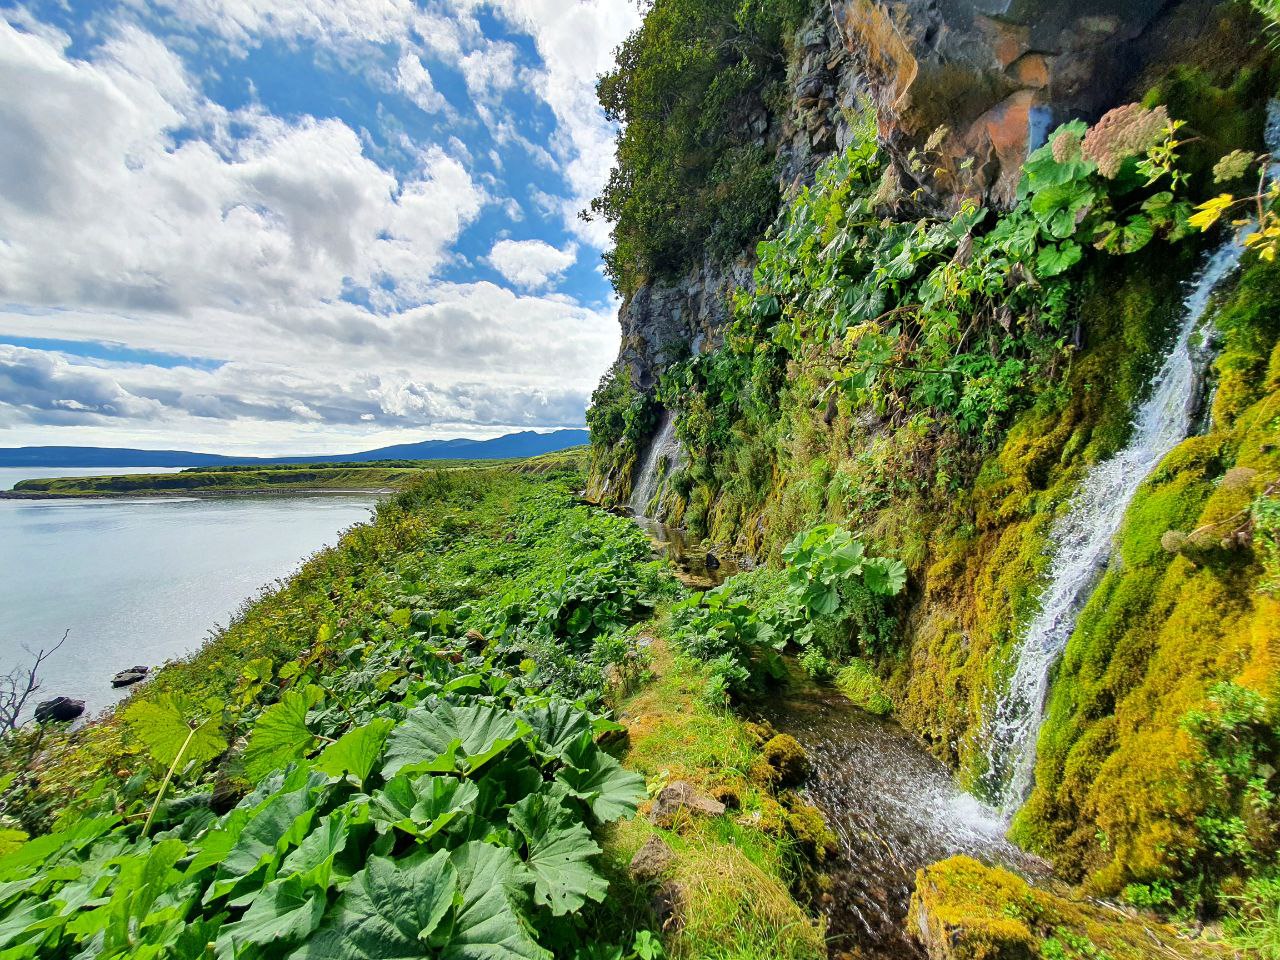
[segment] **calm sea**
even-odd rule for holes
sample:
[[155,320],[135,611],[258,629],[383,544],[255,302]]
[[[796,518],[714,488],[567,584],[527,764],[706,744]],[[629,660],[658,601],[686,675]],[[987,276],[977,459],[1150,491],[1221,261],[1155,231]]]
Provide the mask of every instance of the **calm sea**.
[[[154,666],[194,651],[216,625],[225,624],[245,600],[296,569],[305,558],[337,540],[341,530],[369,518],[375,497],[343,495],[292,497],[272,496],[207,499],[0,501],[0,674],[31,659],[26,651],[49,647],[69,631],[67,642],[41,669],[41,689],[35,700],[60,695],[86,700],[91,711],[97,711],[126,695],[108,683],[115,672],[135,664]],[[31,476],[98,475],[139,471],[109,470],[60,471],[47,468],[0,470],[0,489]]]

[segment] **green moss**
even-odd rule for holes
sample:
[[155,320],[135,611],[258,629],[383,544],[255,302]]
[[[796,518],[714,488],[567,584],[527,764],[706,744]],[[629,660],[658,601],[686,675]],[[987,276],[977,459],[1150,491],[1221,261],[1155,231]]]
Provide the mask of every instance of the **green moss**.
[[[1179,895],[1193,901],[1212,896],[1215,888],[1245,866],[1239,857],[1220,854],[1221,840],[1206,817],[1214,798],[1198,774],[1203,747],[1183,728],[1182,718],[1205,707],[1215,685],[1227,680],[1266,686],[1275,682],[1280,638],[1280,604],[1256,590],[1261,564],[1233,533],[1247,525],[1250,506],[1268,478],[1280,477],[1280,448],[1274,419],[1280,400],[1265,376],[1235,377],[1240,370],[1267,370],[1280,318],[1280,270],[1257,264],[1247,271],[1215,320],[1228,341],[1215,369],[1232,390],[1218,394],[1210,433],[1187,440],[1171,453],[1139,491],[1127,513],[1119,540],[1119,555],[1082,612],[1057,676],[1039,745],[1036,792],[1015,823],[1015,835],[1034,847],[1055,853],[1063,872],[1110,894],[1133,882],[1180,881]],[[1280,825],[1280,813],[1272,807],[1263,816]]]
[[778,734],[763,745],[762,758],[770,770],[769,781],[784,786],[793,786],[803,782],[809,772],[810,766],[808,756],[797,740],[789,734]]

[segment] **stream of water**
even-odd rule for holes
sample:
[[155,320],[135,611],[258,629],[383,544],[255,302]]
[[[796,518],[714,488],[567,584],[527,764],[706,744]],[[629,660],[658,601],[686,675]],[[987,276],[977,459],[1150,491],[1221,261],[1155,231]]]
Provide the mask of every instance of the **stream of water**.
[[838,854],[823,867],[833,883],[822,905],[833,955],[846,954],[866,960],[912,960],[926,955],[907,932],[908,908],[917,870],[953,855],[963,854],[1031,876],[1048,874],[1047,865],[1019,850],[1004,838],[1005,825],[998,813],[957,787],[950,771],[901,726],[858,709],[835,690],[795,677],[782,695],[768,703],[765,717],[780,731],[793,735],[806,750],[814,768],[803,793],[822,813],[838,839]]

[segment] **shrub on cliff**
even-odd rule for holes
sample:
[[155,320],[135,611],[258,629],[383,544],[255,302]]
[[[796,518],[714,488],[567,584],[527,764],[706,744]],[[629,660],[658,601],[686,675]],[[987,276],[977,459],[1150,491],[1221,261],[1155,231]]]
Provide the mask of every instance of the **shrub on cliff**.
[[591,214],[614,224],[614,248],[605,255],[606,268],[621,292],[630,292],[646,277],[673,273],[708,249],[719,255],[733,255],[762,234],[778,207],[772,155],[756,144],[748,119],[763,112],[766,91],[784,75],[784,38],[811,6],[798,0],[764,4],[755,0],[654,0],[641,26],[619,47],[616,68],[599,79],[598,96],[608,118],[624,125],[619,135],[615,166],[601,195],[591,203]]

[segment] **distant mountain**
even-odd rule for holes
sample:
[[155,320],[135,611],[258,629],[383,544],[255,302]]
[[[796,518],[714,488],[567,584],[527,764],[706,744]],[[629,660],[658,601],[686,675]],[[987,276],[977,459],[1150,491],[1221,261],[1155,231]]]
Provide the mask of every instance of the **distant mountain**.
[[526,431],[486,440],[457,439],[401,444],[355,453],[264,458],[235,456],[170,450],[147,450],[126,448],[51,446],[0,448],[0,467],[184,467],[241,464],[275,464],[360,462],[387,460],[495,459],[532,456],[552,452],[587,443],[590,437],[586,430],[565,429],[546,433]]

